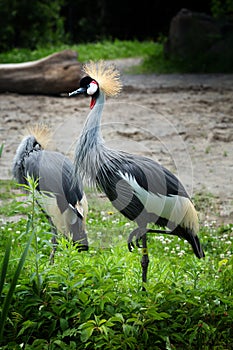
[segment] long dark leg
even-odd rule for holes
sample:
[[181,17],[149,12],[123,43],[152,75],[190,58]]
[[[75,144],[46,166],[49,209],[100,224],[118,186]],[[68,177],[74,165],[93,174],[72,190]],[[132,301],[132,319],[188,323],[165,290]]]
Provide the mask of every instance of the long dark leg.
[[[147,235],[145,234],[141,237],[142,241],[142,257],[141,261],[142,271],[142,282],[146,283],[147,281],[147,272],[149,263],[149,259],[147,245]],[[145,290],[145,287],[143,287],[143,290]]]

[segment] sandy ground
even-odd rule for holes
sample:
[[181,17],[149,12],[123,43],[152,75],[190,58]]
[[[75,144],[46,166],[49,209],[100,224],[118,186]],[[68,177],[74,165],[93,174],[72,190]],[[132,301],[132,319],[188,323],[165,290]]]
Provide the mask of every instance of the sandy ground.
[[[102,121],[103,135],[108,146],[115,148],[146,155],[160,162],[178,175],[192,196],[198,193],[214,195],[213,204],[205,213],[199,213],[202,221],[215,220],[219,223],[226,223],[233,222],[233,75],[137,75],[131,76],[124,73],[124,68],[132,64],[131,60],[115,61],[121,71],[124,87],[122,93],[116,98],[107,99]],[[48,149],[62,152],[73,158],[75,143],[82,129],[83,124],[89,111],[89,100],[82,97],[77,98],[24,95],[6,93],[0,95],[0,144],[4,143],[4,149],[0,162],[0,179],[11,178],[11,165],[17,147],[22,137],[26,132],[26,128],[37,123],[45,123],[53,129],[53,138]]]

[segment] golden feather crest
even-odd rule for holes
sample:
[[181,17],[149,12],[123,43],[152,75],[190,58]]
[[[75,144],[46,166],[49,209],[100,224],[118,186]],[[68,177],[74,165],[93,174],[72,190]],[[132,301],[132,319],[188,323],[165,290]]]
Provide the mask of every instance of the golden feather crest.
[[101,60],[97,62],[91,61],[84,65],[83,69],[86,74],[98,82],[100,88],[106,95],[107,96],[115,96],[120,92],[122,88],[122,84],[120,80],[120,74],[116,67],[112,64],[108,65],[107,63],[102,60]]
[[30,127],[26,129],[27,135],[33,135],[36,139],[37,141],[42,147],[44,149],[46,148],[51,139],[51,132],[50,128],[46,125],[42,124],[37,124],[35,125]]

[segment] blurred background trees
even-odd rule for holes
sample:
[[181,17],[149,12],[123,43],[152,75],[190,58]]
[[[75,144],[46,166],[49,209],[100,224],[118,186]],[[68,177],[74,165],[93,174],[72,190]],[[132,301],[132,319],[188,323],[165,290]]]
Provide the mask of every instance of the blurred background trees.
[[[0,54],[25,50],[33,52],[37,49],[42,50],[46,48],[56,51],[59,45],[76,45],[99,42],[133,41],[152,42],[159,45],[155,45],[144,65],[156,71],[155,63],[160,62],[161,69],[166,71],[203,72],[233,72],[233,0],[206,0],[202,2],[179,0],[167,3],[161,0],[144,0],[138,4],[133,0],[119,0],[115,1],[99,0],[34,0],[30,2],[26,0],[0,0],[0,16],[1,20],[0,33]],[[187,8],[188,11],[181,10]]]
[[61,10],[65,2],[64,0],[57,0],[53,1],[45,0],[35,0],[31,1],[23,0],[0,0],[0,16],[1,20],[0,33],[0,52],[9,50],[15,47],[24,48],[34,48],[40,45],[44,45],[48,43],[55,43],[59,41],[63,41],[66,37],[64,30],[64,19],[61,15]]
[[31,1],[23,0],[0,0],[0,16],[1,20],[0,33],[0,52],[16,48],[29,48],[34,49],[39,46],[48,45],[55,45],[62,42],[72,44],[108,39],[133,40],[133,39],[144,40],[150,39],[156,41],[159,37],[168,35],[169,25],[171,20],[181,8],[189,6],[189,10],[211,14],[215,17],[233,19],[233,0],[212,0],[200,2],[190,0],[190,2],[179,0],[167,3],[160,0],[155,1],[151,0],[147,0],[143,1],[138,4],[133,0],[120,0],[116,1],[96,0],[35,0]]

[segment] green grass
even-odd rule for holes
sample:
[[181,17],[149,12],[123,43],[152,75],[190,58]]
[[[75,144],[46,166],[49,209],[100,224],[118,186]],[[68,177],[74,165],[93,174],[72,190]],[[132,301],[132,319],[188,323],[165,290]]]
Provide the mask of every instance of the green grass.
[[[59,51],[70,49],[76,51],[78,54],[78,61],[82,63],[90,60],[94,60],[96,61],[102,59],[109,60],[113,59],[139,57],[143,59],[142,64],[133,67],[126,72],[130,74],[155,73],[153,72],[162,73],[169,73],[177,71],[177,65],[169,61],[164,59],[163,50],[163,44],[158,42],[148,41],[141,42],[137,40],[131,41],[125,41],[115,40],[113,41],[105,40],[100,42],[75,45],[68,45],[62,44],[55,47],[44,47],[33,50],[16,48],[8,52],[0,53],[0,63],[18,63],[37,60]],[[183,66],[182,64],[178,71]]]
[[186,59],[174,58],[171,59],[165,58],[164,54],[163,41],[167,39],[165,38],[157,42],[149,41],[142,42],[137,40],[129,41],[121,41],[116,39],[112,41],[108,40],[103,40],[98,42],[73,45],[62,44],[55,46],[39,47],[35,50],[23,49],[16,48],[8,52],[0,53],[0,63],[17,63],[36,60],[66,49],[70,49],[76,51],[78,54],[78,60],[82,63],[91,60],[98,60],[103,59],[107,60],[123,58],[138,57],[143,59],[141,64],[128,70],[127,73],[132,74],[167,73],[195,73],[232,72],[232,61],[230,57],[226,59],[221,57],[220,59],[216,60],[214,56],[201,54],[193,58],[192,56]]
[[107,40],[102,42],[73,45],[61,45],[56,47],[40,48],[33,51],[26,49],[15,49],[11,51],[3,53],[0,53],[0,63],[18,63],[27,61],[31,61],[39,59],[49,55],[55,52],[58,52],[67,49],[75,50],[78,54],[78,60],[81,62],[85,62],[89,60],[110,59],[124,58],[135,57],[145,57],[151,53],[154,49],[155,43],[151,41],[142,42],[136,41],[122,41],[116,40],[112,42]]
[[[212,225],[201,227],[200,236],[206,255],[206,259],[198,260],[193,254],[190,245],[177,237],[157,235],[149,235],[148,241],[150,260],[148,275],[147,292],[141,290],[141,269],[140,265],[141,251],[136,248],[131,254],[127,249],[127,238],[134,225],[113,209],[109,202],[103,197],[88,191],[89,211],[87,225],[90,247],[89,251],[79,253],[71,243],[60,236],[53,266],[49,262],[49,255],[52,247],[50,241],[51,237],[50,228],[45,218],[34,207],[34,238],[16,286],[6,321],[1,349],[127,349],[201,349],[231,349],[233,341],[232,331],[233,315],[233,277],[232,273],[233,265],[232,249],[233,237],[233,225],[220,226]],[[27,217],[32,218],[32,201],[27,204],[28,214],[14,223],[10,216],[2,220],[0,232],[0,267],[3,259],[9,235],[13,238],[8,269],[0,303],[0,308],[8,292],[15,271],[30,236]],[[4,185],[10,199],[4,198],[2,207],[14,201],[11,191],[12,182],[5,181]],[[214,199],[210,195],[202,196],[198,194],[196,198],[197,206],[204,199],[207,206]],[[18,213],[22,212],[19,206]]]

